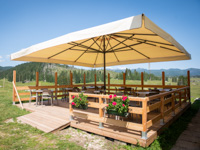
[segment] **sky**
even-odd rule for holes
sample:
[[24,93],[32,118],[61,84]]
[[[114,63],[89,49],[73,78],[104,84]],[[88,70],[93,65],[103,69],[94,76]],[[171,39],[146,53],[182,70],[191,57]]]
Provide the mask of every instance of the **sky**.
[[[15,66],[25,62],[19,61],[10,61],[10,54],[11,54],[29,46],[55,38],[71,32],[77,31],[118,20],[129,17],[138,15],[144,13],[148,18],[172,36],[191,54],[192,60],[165,62],[150,63],[150,69],[161,69],[178,68],[182,69],[193,68],[200,68],[200,53],[199,49],[200,41],[200,0],[132,0],[59,0],[0,0],[0,66]],[[146,63],[142,64],[137,64],[118,66],[113,67],[118,69],[129,68],[133,69],[138,68],[148,68],[149,64]]]

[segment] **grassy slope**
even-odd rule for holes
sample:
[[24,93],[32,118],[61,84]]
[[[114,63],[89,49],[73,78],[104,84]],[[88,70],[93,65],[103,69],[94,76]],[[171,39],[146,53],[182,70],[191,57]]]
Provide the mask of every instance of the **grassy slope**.
[[[69,136],[60,136],[52,134],[46,134],[39,130],[28,125],[20,124],[16,122],[12,123],[4,123],[4,121],[10,118],[15,118],[22,115],[29,113],[28,111],[22,110],[17,107],[12,105],[12,84],[6,81],[5,88],[0,88],[0,150],[7,149],[57,149],[55,148],[62,149],[83,149],[74,143],[71,143],[67,140]],[[200,102],[195,102],[189,110],[185,112],[183,116],[181,117],[172,125],[156,140],[146,149],[170,149],[173,145],[178,137],[181,133],[187,126],[187,125],[191,119],[196,113],[200,106]],[[200,87],[199,78],[193,78],[195,84],[191,84],[192,97],[200,97],[200,93],[197,91]],[[24,84],[20,83],[17,83],[18,86],[30,85],[34,85],[36,83],[33,82]],[[140,84],[140,81],[127,81],[127,84]],[[158,84],[162,81],[149,81],[144,84],[150,83],[148,84]],[[40,85],[53,85],[53,83],[40,82]],[[123,81],[112,80],[111,83],[118,83]],[[134,149],[130,146],[125,146],[123,148],[128,149]],[[138,146],[134,148],[135,149],[143,149],[142,147]],[[0,85],[2,85],[3,80],[0,80]]]
[[[75,144],[68,141],[68,137],[62,136],[57,136],[51,133],[47,134],[39,130],[28,125],[20,124],[16,122],[8,123],[4,123],[4,121],[10,118],[15,118],[22,115],[29,113],[28,111],[22,110],[17,107],[12,105],[12,85],[10,82],[6,82],[6,84],[5,89],[1,88],[0,89],[0,150],[17,149],[71,149],[78,150],[83,149],[83,148]],[[0,80],[0,85],[2,82],[2,80]]]

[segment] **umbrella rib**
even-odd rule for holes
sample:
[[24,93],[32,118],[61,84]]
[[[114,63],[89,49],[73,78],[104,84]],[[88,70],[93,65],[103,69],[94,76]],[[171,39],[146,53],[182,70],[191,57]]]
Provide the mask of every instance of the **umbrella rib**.
[[[145,42],[148,41],[149,42],[161,44],[170,46],[174,46],[174,45],[160,42],[153,41],[144,39],[136,38],[129,38],[131,40],[135,40],[133,39],[140,40],[141,40]],[[116,35],[114,36],[120,37],[126,39],[128,38],[128,37],[120,35]]]
[[166,47],[160,46],[158,46],[154,44],[148,43],[143,43],[145,44],[153,46],[158,47],[169,50],[180,53],[184,53],[183,52],[172,49]]
[[[96,41],[98,40],[96,40],[95,42],[94,38],[92,38],[96,45],[103,51],[102,49]],[[98,39],[101,37],[103,36],[98,36],[100,37]],[[101,40],[101,42],[102,42],[102,41]],[[101,43],[100,44],[101,46]]]
[[[124,42],[130,38],[131,38],[135,35],[131,35],[133,36],[127,38],[127,39],[124,40],[119,42],[119,43],[112,47],[113,48],[119,45]],[[109,48],[108,52],[110,50]],[[112,35],[111,33],[110,36]]]
[[[77,46],[84,48],[91,48],[89,49],[97,52],[102,52],[98,50],[87,46],[82,44],[80,44]],[[78,44],[76,42],[72,42],[74,43],[70,43],[71,45]],[[91,39],[90,38],[90,40],[91,40]]]
[[96,65],[96,62],[99,54],[98,52],[95,60],[94,65]]
[[105,48],[105,52],[108,46],[108,42],[110,41],[110,37],[108,40],[107,37],[108,36],[105,36],[107,43],[106,47]]
[[[119,48],[113,50],[115,51],[120,50],[127,47],[127,46],[123,46],[125,47],[121,47]],[[132,46],[138,45],[143,43],[144,42],[141,42],[134,44],[128,46]],[[109,52],[108,50],[107,52]]]
[[[149,59],[151,58],[142,53],[138,51],[130,46],[125,44],[126,43],[121,43],[123,44],[127,47],[128,47],[133,50],[147,58]],[[119,42],[120,41],[114,38],[113,39]]]
[[[74,61],[77,62],[88,50],[89,49],[90,49],[95,42],[93,42],[82,54]],[[97,38],[97,40],[98,40],[98,39]]]
[[[114,54],[118,62],[119,62],[119,60],[115,52],[112,48],[111,43],[110,45],[110,41],[109,39],[108,43],[110,46],[112,50],[112,51]],[[110,35],[109,37],[111,38]]]
[[[69,50],[74,47],[78,45],[75,45],[71,47],[60,52],[53,55],[47,58],[50,59],[51,59],[51,58],[56,56],[68,50]],[[84,43],[90,40],[91,39],[89,39],[84,41],[80,43],[78,44],[80,44]],[[69,42],[68,44],[70,44]]]

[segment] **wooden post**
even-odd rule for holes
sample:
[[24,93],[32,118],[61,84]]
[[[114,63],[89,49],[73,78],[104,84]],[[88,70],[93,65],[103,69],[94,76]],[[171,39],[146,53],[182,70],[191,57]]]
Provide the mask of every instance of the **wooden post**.
[[144,76],[142,71],[141,74],[141,81],[142,89],[143,91],[144,80]]
[[110,94],[110,73],[108,73],[108,94]]
[[84,72],[84,86],[86,83],[86,77]]
[[96,85],[96,73],[94,77],[95,81],[95,87]]
[[142,117],[142,123],[143,127],[142,134],[142,139],[147,139],[147,100],[146,98],[143,102],[142,100],[142,110],[143,108]]
[[[40,86],[39,85],[39,72],[36,72],[36,87]],[[37,89],[38,89],[38,88],[37,87]]]
[[188,94],[189,100],[191,103],[191,99],[190,88],[190,71],[188,69],[187,74],[187,80],[189,88],[188,91],[189,89]]
[[161,114],[160,125],[164,125],[164,96],[162,96],[161,99],[161,106],[160,110]]
[[172,95],[172,116],[175,116],[175,96],[173,92]]
[[179,93],[179,106],[181,110],[182,100],[181,102],[182,96],[181,90]]
[[162,75],[162,85],[164,89],[165,86],[165,72],[163,70]]
[[123,85],[125,88],[126,82],[126,73],[123,73]]
[[[69,120],[73,120],[73,115],[72,117],[73,111],[73,109],[71,104],[72,102],[72,97],[70,93],[69,94],[69,111],[70,113]],[[70,73],[71,75],[71,72]]]
[[[13,105],[15,105],[16,95],[15,89],[13,85]],[[13,84],[17,85],[16,84],[16,72],[17,71],[13,70]]]
[[[102,118],[104,113],[103,110],[103,108],[99,108],[99,117]],[[99,97],[99,105],[103,104],[103,101],[101,97]],[[101,122],[99,122],[99,128],[103,128],[103,123]]]
[[72,87],[73,83],[73,75],[71,71],[70,72],[70,84]]
[[[57,100],[57,72],[55,72],[55,99]],[[57,102],[58,102],[59,101],[57,101]]]

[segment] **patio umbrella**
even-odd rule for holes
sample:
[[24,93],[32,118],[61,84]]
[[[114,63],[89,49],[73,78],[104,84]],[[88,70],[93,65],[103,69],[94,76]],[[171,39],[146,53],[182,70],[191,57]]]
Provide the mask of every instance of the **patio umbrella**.
[[88,67],[104,67],[104,87],[106,87],[105,70],[106,66],[122,65],[129,64],[143,63],[158,62],[166,61],[185,60],[191,59],[190,55],[175,39],[155,24],[143,14],[141,15],[135,16],[102,25],[87,29],[67,34],[48,41],[43,42],[29,47],[15,53],[11,54],[11,60],[24,61],[55,63],[73,65]]

